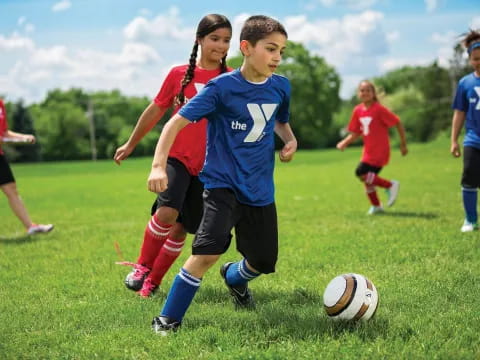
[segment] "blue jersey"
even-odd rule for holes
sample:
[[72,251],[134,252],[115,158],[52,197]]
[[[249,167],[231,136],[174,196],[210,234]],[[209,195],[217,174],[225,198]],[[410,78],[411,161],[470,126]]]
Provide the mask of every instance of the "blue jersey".
[[466,113],[466,124],[465,122],[466,134],[464,140],[464,146],[471,146],[480,149],[480,77],[475,76],[472,72],[471,74],[464,76],[459,82],[457,89],[455,98],[452,107],[454,109],[462,111]]
[[206,189],[215,188],[228,188],[233,190],[239,202],[253,206],[264,206],[274,202],[274,193],[273,175],[274,167],[274,132],[275,120],[285,124],[289,118],[290,83],[285,77],[274,74],[262,83],[251,83],[244,79],[239,70],[221,75],[207,83],[205,87],[179,111],[180,115],[191,121],[196,121],[204,117],[208,119],[206,157],[203,169],[199,175]]

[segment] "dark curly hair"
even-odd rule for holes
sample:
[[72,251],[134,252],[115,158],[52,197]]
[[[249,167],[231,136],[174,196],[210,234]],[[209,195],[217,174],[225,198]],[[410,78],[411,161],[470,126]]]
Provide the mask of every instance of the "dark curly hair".
[[461,42],[462,45],[468,50],[471,45],[478,42],[480,43],[480,30],[476,30],[470,29],[470,31],[462,35],[463,36],[463,40]]

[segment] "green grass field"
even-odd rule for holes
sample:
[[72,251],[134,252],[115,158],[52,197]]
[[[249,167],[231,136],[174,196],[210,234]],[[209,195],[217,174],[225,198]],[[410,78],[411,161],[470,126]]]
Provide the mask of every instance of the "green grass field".
[[[365,214],[369,206],[362,186],[352,175],[360,157],[360,147],[352,148],[343,153],[334,150],[298,152],[293,163],[276,165],[276,193],[280,232],[280,255],[276,273],[256,279],[251,285],[257,304],[256,311],[235,311],[218,273],[219,263],[207,274],[179,332],[167,337],[156,336],[150,329],[151,319],[159,312],[172,280],[191,251],[188,246],[166,277],[157,296],[144,300],[124,287],[123,279],[129,269],[114,264],[119,258],[114,247],[115,241],[120,244],[125,260],[136,260],[153,195],[145,189],[151,159],[130,159],[118,167],[111,161],[13,165],[21,194],[35,221],[55,223],[56,228],[51,234],[25,238],[18,220],[10,213],[5,197],[0,197],[0,359],[388,359],[480,359],[480,232],[463,234],[459,231],[463,218],[460,189],[461,160],[451,158],[447,139],[425,145],[412,145],[408,156],[404,158],[394,149],[391,162],[382,175],[402,181],[398,202],[384,215],[370,217]],[[380,303],[375,319],[363,324],[337,324],[328,319],[323,309],[322,296],[324,288],[334,276],[348,272],[362,273],[374,282],[380,294]],[[233,246],[220,262],[239,259]]]

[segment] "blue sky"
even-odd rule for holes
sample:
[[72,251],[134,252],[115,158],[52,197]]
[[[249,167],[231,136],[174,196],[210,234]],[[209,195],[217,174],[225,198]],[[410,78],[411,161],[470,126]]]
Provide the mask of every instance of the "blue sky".
[[446,66],[458,35],[472,28],[480,28],[480,4],[478,0],[276,0],[209,1],[105,0],[0,0],[0,92],[9,100],[23,99],[28,103],[41,101],[49,89],[60,88],[81,87],[88,91],[119,89],[126,94],[153,97],[171,66],[186,62],[193,44],[195,27],[202,16],[213,12],[227,15],[235,27],[230,55],[237,55],[239,30],[244,19],[252,14],[265,14],[279,19],[285,26],[291,40],[301,42],[313,53],[323,57],[337,70],[342,79],[341,95],[345,98],[350,96],[361,79],[379,75],[403,65],[425,65],[437,60],[440,65]]

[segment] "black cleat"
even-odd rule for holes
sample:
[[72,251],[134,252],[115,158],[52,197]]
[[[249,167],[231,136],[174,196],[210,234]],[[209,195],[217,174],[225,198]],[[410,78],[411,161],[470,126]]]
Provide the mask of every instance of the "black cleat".
[[169,332],[176,332],[181,325],[181,323],[170,318],[165,316],[157,316],[159,317],[155,317],[152,321],[152,328],[155,332],[155,333],[159,334],[163,336],[167,336]]
[[233,298],[235,304],[238,308],[242,308],[253,309],[255,305],[253,298],[249,289],[248,288],[248,283],[244,285],[240,285],[234,286],[228,284],[226,278],[226,273],[228,269],[234,262],[229,262],[222,265],[220,269],[220,274],[224,280],[227,287],[228,287],[230,294]]

